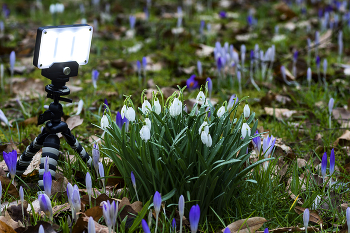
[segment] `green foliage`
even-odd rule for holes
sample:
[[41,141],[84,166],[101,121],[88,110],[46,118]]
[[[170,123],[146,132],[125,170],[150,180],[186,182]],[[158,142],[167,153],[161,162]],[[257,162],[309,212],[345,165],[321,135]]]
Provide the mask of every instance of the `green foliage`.
[[[146,142],[141,139],[139,132],[143,125],[142,121],[138,120],[129,125],[129,130],[125,131],[125,125],[120,129],[112,119],[108,116],[110,124],[106,131],[104,152],[112,159],[126,181],[132,196],[136,196],[131,183],[130,175],[132,170],[136,178],[137,190],[141,201],[146,202],[157,190],[164,196],[176,188],[176,193],[169,199],[169,203],[177,203],[180,195],[184,195],[191,204],[199,203],[201,210],[201,216],[205,217],[209,212],[209,206],[213,208],[217,214],[221,215],[230,201],[242,186],[247,174],[257,165],[269,159],[259,161],[245,168],[249,154],[246,153],[248,145],[252,137],[241,138],[241,129],[244,121],[242,114],[236,124],[229,119],[231,115],[236,115],[237,104],[231,111],[226,113],[220,118],[214,112],[213,106],[209,104],[212,114],[208,119],[206,110],[209,105],[202,105],[196,114],[197,105],[195,105],[191,113],[182,112],[179,116],[174,117],[170,116],[169,109],[164,109],[158,116],[153,110],[148,116],[152,123],[151,134],[151,139]],[[199,129],[205,119],[208,122],[212,139],[212,146],[208,147],[202,143]],[[254,121],[254,112],[246,122],[252,126],[252,133],[257,129],[258,120]]]

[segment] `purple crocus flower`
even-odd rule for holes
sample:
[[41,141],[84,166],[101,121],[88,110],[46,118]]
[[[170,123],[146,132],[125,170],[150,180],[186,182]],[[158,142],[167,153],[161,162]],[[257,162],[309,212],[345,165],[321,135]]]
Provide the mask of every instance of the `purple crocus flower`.
[[264,231],[264,233],[269,233],[269,232],[268,228],[265,228]]
[[187,78],[186,84],[189,90],[193,90],[199,87],[198,83],[199,82],[195,80],[196,76],[197,75],[192,75],[188,80]]
[[128,127],[129,123],[128,119],[126,117],[122,118],[121,113],[118,111],[116,115],[116,123],[118,127],[122,130],[122,127],[124,123],[125,125],[125,130],[128,131]]
[[251,50],[250,53],[250,55],[251,63],[254,59],[254,50]]
[[129,16],[129,20],[130,28],[131,29],[133,30],[135,26],[136,20],[135,16]]
[[201,36],[203,33],[203,31],[205,26],[205,22],[206,21],[202,20],[200,22],[200,29],[199,30]]
[[219,13],[219,17],[223,19],[226,18],[226,12],[224,11],[220,11]]
[[96,70],[93,70],[92,73],[92,81],[94,88],[97,88],[97,82],[99,74],[100,73]]
[[138,75],[141,75],[141,63],[138,59],[137,62],[136,61]]
[[108,111],[107,108],[108,106],[109,108],[109,105],[107,100],[105,97],[104,102],[103,109]]
[[250,14],[247,18],[248,27],[249,25],[251,27],[253,24],[253,18]]
[[142,67],[144,72],[146,72],[147,61],[146,57],[143,57],[142,60]]
[[3,157],[8,168],[11,178],[14,178],[16,174],[16,168],[17,156],[17,152],[18,151],[14,150],[8,153],[7,154],[4,150],[3,153]]
[[135,189],[136,186],[136,182],[135,177],[133,172],[131,170],[131,178],[132,184]]
[[199,61],[197,61],[197,67],[200,78],[201,77],[203,73],[202,67],[202,63]]
[[307,228],[308,227],[309,219],[309,210],[307,207],[304,211],[303,216],[304,227]]
[[198,228],[198,225],[200,217],[200,208],[198,204],[193,206],[192,206],[189,213],[189,219],[192,233],[196,233]]
[[15,51],[12,51],[10,54],[10,59],[9,57],[10,62],[10,66],[11,76],[13,76],[14,72],[14,67],[16,59]]
[[316,64],[319,69],[320,63],[320,57],[318,55],[316,58]]
[[328,105],[329,111],[329,115],[333,114],[332,113],[333,108],[334,104],[334,99],[332,98],[330,98]]
[[0,121],[3,121],[6,125],[11,126],[12,126],[9,122],[7,118],[1,109],[0,110]]
[[293,55],[294,62],[296,62],[298,58],[298,51],[295,51]]
[[220,72],[223,66],[223,58],[219,57],[217,59],[217,63],[216,61],[217,65],[216,63],[218,71]]
[[144,233],[151,233],[151,232],[147,223],[146,220],[142,219],[142,226]]
[[230,229],[227,227],[225,228],[223,233],[231,233]]
[[176,222],[175,218],[173,218],[172,223],[172,228],[175,233],[176,230]]
[[53,216],[53,215],[51,203],[50,198],[45,194],[40,194],[38,197],[38,199],[41,211],[43,211],[50,219],[51,221]]
[[44,172],[43,177],[43,182],[44,190],[46,194],[46,195],[50,197],[51,195],[52,179],[51,173],[48,171],[49,172]]
[[160,193],[157,190],[154,196],[153,201],[154,208],[156,213],[159,213],[160,212],[161,204],[162,201]]
[[206,82],[208,83],[208,87],[209,97],[210,99],[211,97],[213,86],[213,84],[211,78],[208,77],[206,80]]
[[330,166],[329,170],[330,172],[330,176],[332,176],[333,172],[334,174],[335,162],[335,156],[334,147],[331,151],[330,158]]
[[255,135],[259,135],[258,136],[252,139],[252,140],[254,147],[255,150],[257,155],[259,156],[261,148],[261,138],[260,138],[258,130],[257,129]]
[[324,179],[325,179],[327,166],[327,161],[328,163],[327,158],[327,153],[325,152],[322,158],[321,167],[321,171],[323,178]]
[[232,95],[231,96],[228,102],[227,108],[230,109],[235,105],[238,103],[238,97],[234,94]]
[[320,9],[318,11],[318,17],[321,18],[323,17],[323,11],[324,10]]
[[275,144],[276,139],[275,137],[273,141],[273,136],[269,137],[269,134],[267,137],[263,139],[263,149],[264,157],[267,158],[271,153]]

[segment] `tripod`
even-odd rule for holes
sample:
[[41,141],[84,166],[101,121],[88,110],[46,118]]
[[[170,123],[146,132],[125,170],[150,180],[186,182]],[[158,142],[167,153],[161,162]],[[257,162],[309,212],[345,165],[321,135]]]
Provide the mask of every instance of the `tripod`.
[[52,83],[46,86],[45,90],[47,93],[47,98],[53,99],[53,102],[49,105],[49,109],[39,116],[38,125],[40,125],[46,122],[45,126],[42,131],[26,149],[20,157],[16,165],[16,175],[21,176],[26,170],[35,154],[42,148],[42,157],[40,161],[39,178],[38,184],[40,189],[44,191],[43,179],[45,158],[48,157],[49,170],[54,181],[55,178],[58,158],[59,154],[60,140],[56,133],[61,133],[71,148],[77,152],[83,161],[87,163],[90,168],[91,166],[92,159],[78,141],[72,134],[66,123],[61,121],[61,117],[63,116],[63,111],[62,106],[59,102],[59,100],[72,103],[71,99],[61,97],[61,96],[70,94],[69,88],[65,86],[66,81],[69,81],[69,77],[76,76],[78,72],[78,64],[75,62],[65,62],[63,63],[54,63],[50,68],[42,70],[42,75],[52,80]]

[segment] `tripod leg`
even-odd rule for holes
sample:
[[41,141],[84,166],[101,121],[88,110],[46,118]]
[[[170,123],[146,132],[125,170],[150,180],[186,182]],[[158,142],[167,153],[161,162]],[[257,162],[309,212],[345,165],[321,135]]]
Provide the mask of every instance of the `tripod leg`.
[[41,134],[38,135],[31,143],[22,154],[17,162],[16,167],[16,175],[20,177],[25,171],[31,162],[35,154],[42,148],[45,138],[49,135],[44,128]]
[[45,171],[44,166],[46,155],[48,158],[49,170],[51,174],[53,180],[55,179],[57,163],[59,152],[60,141],[57,135],[55,134],[51,134],[46,137],[46,138],[43,144],[43,148],[42,151],[43,151],[40,165],[39,174],[39,179],[38,183],[41,190],[44,190],[43,179],[43,175]]
[[78,141],[72,134],[69,128],[64,132],[62,132],[62,134],[64,138],[71,147],[73,149],[77,152],[84,162],[86,162],[89,167],[91,167],[92,162],[92,158],[89,155],[81,145]]

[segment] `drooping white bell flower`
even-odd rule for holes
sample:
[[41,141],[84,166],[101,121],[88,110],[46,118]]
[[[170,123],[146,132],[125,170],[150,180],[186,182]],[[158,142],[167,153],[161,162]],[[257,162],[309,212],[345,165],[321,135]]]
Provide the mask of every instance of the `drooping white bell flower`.
[[225,111],[225,107],[223,106],[222,106],[218,109],[217,114],[217,115],[219,118],[224,115]]
[[212,139],[209,133],[208,133],[204,131],[202,131],[201,134],[201,139],[203,143],[204,144],[208,147],[211,147],[212,143]]
[[201,132],[204,131],[208,134],[209,132],[209,127],[207,121],[204,121],[200,127],[199,130],[199,135],[201,135]]
[[247,123],[243,123],[241,131],[243,139],[244,138],[247,136],[249,137],[251,134],[251,130],[248,124]]
[[141,129],[140,131],[140,135],[141,139],[145,141],[146,143],[150,138],[150,130],[147,125],[144,125]]
[[78,103],[78,107],[76,115],[80,115],[80,114],[82,111],[84,103],[83,100],[80,100]]
[[150,129],[148,130],[151,130],[151,122],[149,118],[146,118],[145,121],[146,126]]
[[145,115],[149,113],[152,109],[151,105],[148,100],[145,100],[142,105],[142,111],[144,115],[145,113]]
[[103,130],[107,130],[105,129],[109,126],[109,122],[108,119],[106,115],[103,115],[102,119],[101,117],[101,127]]
[[125,117],[127,108],[126,105],[124,105],[121,110],[121,118],[123,119]]
[[125,113],[125,117],[130,121],[133,122],[131,121],[135,121],[135,110],[131,107],[127,107],[127,109]]
[[197,104],[199,101],[203,101],[204,103],[205,98],[206,98],[204,93],[202,92],[204,91],[200,91],[197,96],[196,98]]
[[250,115],[250,109],[248,104],[246,104],[243,110],[244,116],[246,118],[248,118]]
[[170,115],[173,117],[180,115],[182,111],[182,102],[177,98],[175,98],[170,107],[169,110]]
[[161,112],[161,106],[158,99],[157,98],[154,102],[155,112],[158,116]]

